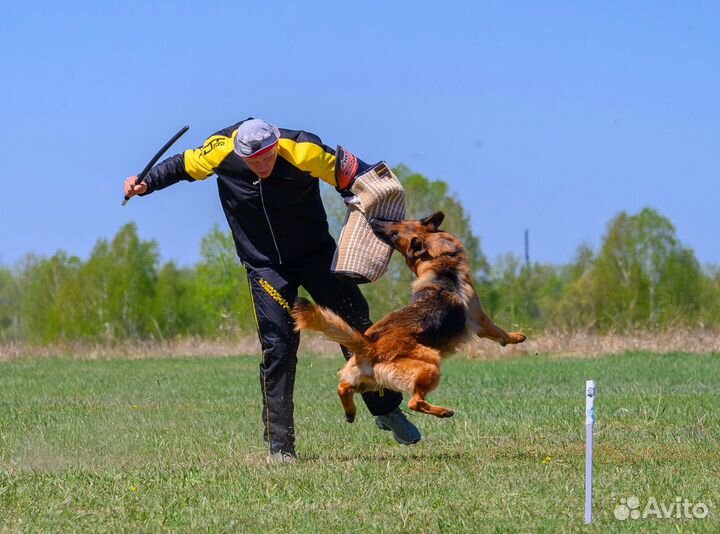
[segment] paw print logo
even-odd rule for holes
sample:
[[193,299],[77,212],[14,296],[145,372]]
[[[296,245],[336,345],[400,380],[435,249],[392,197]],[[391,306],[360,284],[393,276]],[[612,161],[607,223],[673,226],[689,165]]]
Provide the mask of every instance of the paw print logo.
[[641,515],[639,510],[640,504],[639,498],[635,496],[632,496],[628,498],[621,498],[620,503],[614,510],[614,516],[619,520],[623,521],[629,518],[634,519],[639,519]]

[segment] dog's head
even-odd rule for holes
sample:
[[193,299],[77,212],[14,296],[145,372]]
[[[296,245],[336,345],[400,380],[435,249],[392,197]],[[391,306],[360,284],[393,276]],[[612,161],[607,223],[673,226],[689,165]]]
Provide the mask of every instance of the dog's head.
[[438,229],[445,216],[441,210],[429,216],[421,220],[388,221],[377,219],[371,219],[370,224],[376,236],[402,254],[411,270],[418,275],[418,268],[422,263],[445,256],[456,256],[464,250],[459,240],[450,234]]

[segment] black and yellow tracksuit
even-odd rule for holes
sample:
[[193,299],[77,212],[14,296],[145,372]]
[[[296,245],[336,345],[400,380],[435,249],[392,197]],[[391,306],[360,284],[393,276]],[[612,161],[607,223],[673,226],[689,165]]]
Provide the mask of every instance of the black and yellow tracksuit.
[[[231,230],[238,255],[247,269],[263,353],[260,369],[265,437],[272,452],[294,450],[293,393],[299,336],[294,330],[289,311],[300,286],[304,287],[317,303],[331,308],[358,329],[365,330],[370,323],[367,303],[356,284],[335,278],[329,270],[336,245],[328,230],[327,216],[321,200],[318,178],[336,187],[336,154],[315,135],[304,131],[280,129],[277,161],[270,176],[260,180],[234,152],[234,138],[241,121],[212,135],[199,147],[168,158],[153,168],[145,178],[148,188],[147,194],[183,180],[191,181],[204,180],[215,173],[221,203]],[[401,403],[401,394],[388,391],[383,396],[364,393],[363,397],[373,415],[385,415]],[[369,167],[360,162],[359,174]]]

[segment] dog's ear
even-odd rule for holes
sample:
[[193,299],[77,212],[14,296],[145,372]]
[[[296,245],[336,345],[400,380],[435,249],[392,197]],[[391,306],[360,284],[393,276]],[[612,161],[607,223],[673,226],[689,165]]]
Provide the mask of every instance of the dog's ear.
[[432,230],[438,230],[439,226],[443,222],[445,215],[443,211],[438,211],[433,214],[419,221],[423,225],[428,227]]
[[410,243],[410,250],[413,257],[418,257],[426,253],[426,249],[424,241],[418,237],[413,237]]
[[432,257],[438,257],[444,255],[451,255],[457,253],[459,250],[458,244],[452,240],[444,238],[430,240],[429,252]]

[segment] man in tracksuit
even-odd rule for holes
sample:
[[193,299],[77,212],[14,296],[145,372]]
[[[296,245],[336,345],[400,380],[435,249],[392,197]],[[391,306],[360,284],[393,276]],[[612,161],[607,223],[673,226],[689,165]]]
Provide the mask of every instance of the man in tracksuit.
[[[124,181],[125,196],[145,195],[183,180],[193,182],[216,175],[220,200],[233,236],[238,256],[247,270],[263,354],[260,366],[260,378],[263,401],[264,438],[269,448],[269,461],[284,462],[295,460],[295,444],[293,395],[299,338],[289,313],[300,286],[304,287],[317,303],[331,308],[353,326],[364,332],[371,324],[367,303],[356,284],[336,278],[330,270],[336,245],[328,230],[327,216],[320,197],[319,178],[342,191],[351,185],[353,179],[372,167],[348,153],[337,154],[316,136],[304,131],[281,129],[259,119],[247,119],[209,136],[203,145],[168,158],[154,167],[139,185],[133,175]],[[420,432],[405,417],[399,408],[402,398],[399,393],[385,390],[384,394],[368,393],[362,395],[379,428],[392,431],[397,442],[408,445],[420,440]],[[350,354],[343,349],[346,359]]]

